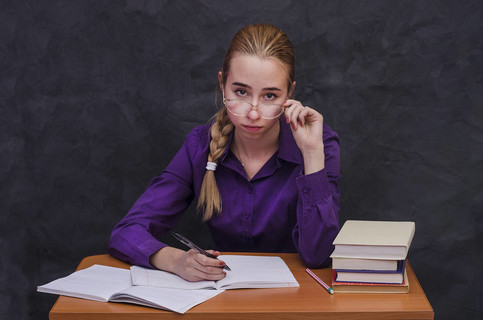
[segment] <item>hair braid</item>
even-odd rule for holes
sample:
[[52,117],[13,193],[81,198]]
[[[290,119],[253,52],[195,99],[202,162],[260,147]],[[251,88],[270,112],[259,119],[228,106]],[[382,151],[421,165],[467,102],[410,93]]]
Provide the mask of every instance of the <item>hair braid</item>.
[[[207,170],[205,173],[198,202],[198,209],[203,212],[203,220],[205,221],[210,220],[214,213],[218,214],[221,213],[222,203],[218,188],[216,182],[214,171]],[[211,128],[211,133],[210,152],[208,156],[208,161],[216,163],[223,153],[226,147],[230,134],[234,127],[227,114],[226,108],[224,108],[216,114],[216,119]]]

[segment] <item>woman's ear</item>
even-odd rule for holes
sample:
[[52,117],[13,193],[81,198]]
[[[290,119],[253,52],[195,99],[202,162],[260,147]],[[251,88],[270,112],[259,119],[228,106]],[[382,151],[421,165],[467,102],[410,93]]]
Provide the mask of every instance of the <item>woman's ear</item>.
[[288,95],[289,98],[293,98],[294,88],[295,90],[296,81],[293,81],[290,88]]
[[222,71],[219,71],[218,74],[218,79],[219,87],[222,93],[223,91],[224,93],[223,79],[223,75]]

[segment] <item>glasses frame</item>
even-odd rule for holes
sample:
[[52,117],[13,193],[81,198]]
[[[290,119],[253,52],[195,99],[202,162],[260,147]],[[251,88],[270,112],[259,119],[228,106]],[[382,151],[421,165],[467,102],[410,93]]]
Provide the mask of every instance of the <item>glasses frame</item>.
[[[258,105],[254,105],[251,103],[247,101],[240,99],[233,99],[225,98],[225,97],[223,92],[223,102],[227,110],[232,114],[236,116],[245,116],[252,110],[256,110],[261,118],[268,120],[271,120],[276,118],[280,116],[284,112],[287,107],[283,106],[283,104],[269,103],[259,103]],[[235,113],[227,107],[227,102],[231,102],[229,101],[233,102],[236,101],[249,104],[252,107],[244,114],[239,114]],[[261,114],[259,109],[258,107],[262,104],[268,104],[277,106],[281,109],[280,113],[275,116],[271,117],[266,117]]]

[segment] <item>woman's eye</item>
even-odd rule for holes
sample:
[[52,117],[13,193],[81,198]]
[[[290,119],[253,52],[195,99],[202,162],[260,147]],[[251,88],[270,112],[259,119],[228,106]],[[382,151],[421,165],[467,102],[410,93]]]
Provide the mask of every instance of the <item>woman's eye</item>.
[[235,89],[235,93],[239,96],[243,96],[242,97],[247,95],[247,92],[245,90],[241,89],[237,89],[236,91]]
[[268,100],[273,100],[277,98],[278,97],[274,94],[272,93],[268,93],[265,95],[265,99]]

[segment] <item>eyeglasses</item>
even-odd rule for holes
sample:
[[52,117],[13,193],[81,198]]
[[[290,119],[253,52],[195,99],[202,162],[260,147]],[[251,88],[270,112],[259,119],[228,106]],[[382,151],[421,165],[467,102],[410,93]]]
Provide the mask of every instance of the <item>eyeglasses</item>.
[[257,110],[261,118],[269,120],[274,119],[281,115],[284,112],[285,108],[283,104],[267,103],[260,103],[255,106],[247,101],[240,99],[228,99],[223,96],[223,102],[229,112],[236,116],[244,116],[250,112],[253,109]]

